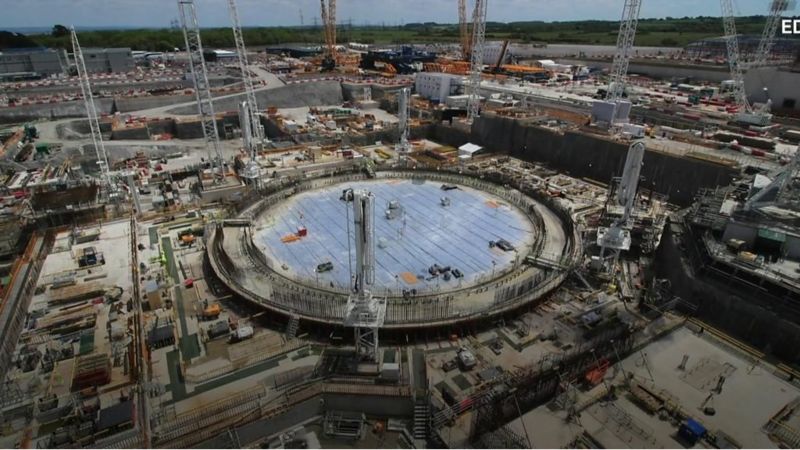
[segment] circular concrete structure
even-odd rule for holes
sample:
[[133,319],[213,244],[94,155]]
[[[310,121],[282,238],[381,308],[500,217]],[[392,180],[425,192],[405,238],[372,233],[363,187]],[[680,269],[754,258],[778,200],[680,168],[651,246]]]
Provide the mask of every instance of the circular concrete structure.
[[517,190],[455,173],[410,171],[378,172],[374,180],[358,174],[310,179],[296,184],[272,187],[270,193],[253,198],[254,203],[236,218],[217,224],[208,230],[207,249],[211,266],[221,280],[240,296],[276,312],[326,324],[342,325],[349,291],[353,245],[348,245],[348,230],[352,240],[352,204],[340,200],[343,189],[366,189],[375,195],[376,274],[372,294],[388,299],[384,328],[402,329],[449,325],[460,322],[482,320],[538,300],[561,283],[581,253],[580,240],[567,211],[547,197],[532,191],[528,196]]
[[[351,268],[354,264],[352,204],[340,199],[345,189],[367,190],[375,196],[375,245],[376,265],[373,292],[400,296],[403,290],[444,293],[490,281],[494,275],[504,273],[529,252],[538,231],[530,218],[509,202],[499,197],[467,186],[416,180],[384,179],[348,182],[300,193],[263,211],[253,221],[255,244],[284,276],[307,286],[347,289],[351,282]],[[434,266],[446,269],[440,275]],[[317,270],[319,266],[330,262],[323,270]],[[489,243],[502,242],[502,247]]]

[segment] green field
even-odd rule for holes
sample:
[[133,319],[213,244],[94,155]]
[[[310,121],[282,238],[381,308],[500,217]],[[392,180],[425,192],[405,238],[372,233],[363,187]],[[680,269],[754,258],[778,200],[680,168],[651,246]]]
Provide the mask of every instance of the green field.
[[[486,34],[489,40],[509,40],[528,43],[558,43],[606,45],[615,43],[619,24],[612,21],[582,21],[578,22],[536,22],[488,23]],[[458,42],[458,28],[457,24],[415,23],[401,26],[357,26],[339,25],[338,30],[338,41],[342,43],[354,41],[369,44],[430,43]],[[651,46],[683,46],[698,39],[722,35],[722,20],[718,17],[699,17],[691,18],[640,19],[636,41],[636,45]],[[183,47],[183,36],[178,29],[143,29],[139,30],[95,31],[78,33],[81,44],[86,47],[129,47],[135,50],[166,51]],[[287,43],[319,44],[322,38],[320,27],[271,27],[267,28],[247,28],[243,30],[245,42],[250,46],[273,45]],[[209,48],[234,47],[233,36],[229,28],[203,29],[202,38],[205,46]],[[29,37],[33,44],[57,48],[70,48],[69,37],[61,30],[49,35],[34,35]],[[745,34],[760,34],[766,21],[763,16],[737,17],[738,32]],[[0,36],[0,48],[3,48],[2,36]]]

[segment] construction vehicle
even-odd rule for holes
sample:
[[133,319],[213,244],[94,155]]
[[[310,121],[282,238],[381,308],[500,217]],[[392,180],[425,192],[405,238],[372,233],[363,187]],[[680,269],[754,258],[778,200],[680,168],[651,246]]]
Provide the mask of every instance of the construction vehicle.
[[230,326],[226,321],[222,320],[214,323],[209,328],[207,332],[209,339],[214,339],[230,334]]
[[207,301],[204,302],[205,306],[203,310],[202,309],[201,318],[203,320],[213,320],[218,318],[221,312],[221,308],[219,304],[215,303],[210,305],[207,304]]
[[336,0],[328,0],[327,5],[325,0],[321,0],[321,12],[322,26],[325,42],[323,59],[321,65],[322,71],[334,71],[337,65],[336,50]]
[[250,326],[243,326],[237,328],[230,336],[230,341],[233,343],[240,342],[252,338],[254,334],[254,329]]
[[502,64],[503,61],[507,52],[508,47],[510,40],[504,40],[502,46],[501,50],[496,63],[492,71],[495,75],[496,74],[500,73]]
[[329,261],[320,264],[317,266],[316,271],[318,273],[322,273],[327,272],[333,270],[333,263]]

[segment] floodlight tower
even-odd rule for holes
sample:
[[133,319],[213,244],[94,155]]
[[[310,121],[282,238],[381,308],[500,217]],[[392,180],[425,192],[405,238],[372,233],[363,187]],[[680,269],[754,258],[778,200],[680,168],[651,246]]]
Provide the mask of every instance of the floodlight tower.
[[399,131],[399,142],[396,148],[397,153],[402,157],[406,157],[410,149],[410,145],[408,140],[409,134],[409,125],[408,125],[410,114],[410,88],[406,87],[400,90],[398,96]]
[[366,360],[377,361],[379,343],[378,336],[379,328],[384,324],[386,309],[386,300],[373,297],[370,288],[374,283],[375,258],[374,215],[375,196],[366,190],[348,190],[345,194],[345,200],[353,203],[355,234],[356,272],[353,282],[352,290],[347,302],[344,322],[345,326],[354,328],[356,352]]
[[[615,199],[616,204],[623,207],[623,215],[614,221],[608,229],[598,229],[597,243],[601,249],[599,261],[610,273],[616,265],[622,250],[629,250],[631,245],[630,223],[635,207],[634,203],[636,198],[645,147],[643,142],[637,141],[630,146],[627,155],[623,174],[619,181]],[[608,251],[612,255],[607,257]],[[610,260],[610,264],[605,264]]]
[[478,115],[480,107],[480,86],[483,62],[486,20],[488,8],[488,0],[476,0],[473,16],[473,29],[470,68],[468,90],[468,122],[471,124]]
[[[224,176],[224,169],[216,120],[205,61],[203,55],[199,24],[194,0],[178,0],[181,21],[187,53],[188,53],[191,73],[195,89],[195,95],[202,124],[202,129],[213,171],[215,163],[220,167],[217,175]],[[212,147],[214,152],[212,157]]]
[[110,197],[116,194],[116,189],[111,180],[109,163],[107,154],[105,149],[99,124],[97,112],[94,101],[92,91],[84,58],[74,27],[71,27],[71,38],[77,71],[89,123],[92,140],[97,159],[97,163],[101,171],[101,177],[103,189]]

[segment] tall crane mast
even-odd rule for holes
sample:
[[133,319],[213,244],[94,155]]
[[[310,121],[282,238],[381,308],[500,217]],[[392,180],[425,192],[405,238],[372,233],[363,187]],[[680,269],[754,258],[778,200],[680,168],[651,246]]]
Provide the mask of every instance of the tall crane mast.
[[402,158],[407,156],[410,147],[408,139],[409,135],[409,128],[408,124],[410,115],[410,88],[406,87],[399,91],[398,95],[399,137],[399,142],[397,148],[398,152]]
[[378,331],[384,325],[386,309],[386,298],[380,299],[373,296],[370,289],[374,282],[374,273],[376,264],[375,251],[375,232],[374,211],[375,198],[372,193],[365,190],[354,190],[350,189],[344,193],[344,200],[352,203],[353,211],[356,264],[356,271],[351,293],[347,301],[344,322],[344,326],[354,328],[356,352],[366,360],[377,361],[379,348]]
[[460,35],[460,42],[462,59],[466,61],[471,58],[471,39],[467,14],[467,0],[458,0],[459,29]]
[[[202,126],[203,133],[213,171],[215,163],[219,165],[219,175],[223,175],[224,170],[217,126],[206,66],[204,58],[199,25],[194,0],[178,0],[178,4],[186,48],[189,57],[190,69],[195,89],[195,95]],[[212,148],[214,153],[212,158]]]
[[738,42],[738,35],[735,22],[733,5],[732,0],[721,0],[721,4],[726,45],[729,67],[733,83],[733,94],[736,104],[744,110],[748,111],[752,108],[747,99],[744,84],[744,69]]
[[606,100],[612,102],[618,102],[623,96],[625,89],[629,64],[632,54],[641,6],[641,0],[625,0],[624,6],[621,19],[617,42],[616,49],[610,74],[609,86],[606,95]]
[[[632,216],[635,210],[635,204],[643,158],[646,150],[643,142],[637,141],[630,145],[627,155],[622,176],[619,180],[615,197],[610,200],[623,208],[623,215],[615,220],[609,228],[602,228],[598,230],[597,243],[601,248],[599,262],[608,272],[612,272],[618,261],[621,251],[630,249],[631,241],[630,229]],[[610,257],[606,256],[610,253]]]
[[738,121],[761,126],[765,126],[769,124],[771,120],[771,115],[768,111],[770,102],[760,109],[754,109],[747,98],[744,83],[744,75],[745,63],[742,59],[738,43],[738,34],[736,28],[733,5],[732,0],[721,0],[721,5],[724,29],[729,68],[733,82],[732,89],[734,100],[739,109],[737,116]]
[[74,27],[71,27],[71,39],[80,85],[89,122],[93,145],[96,153],[97,163],[101,171],[101,178],[103,186],[107,191],[109,195],[114,194],[115,189],[111,181],[109,161],[103,141],[100,129],[97,112],[94,101],[92,91],[84,58]]
[[790,8],[790,0],[772,0],[770,3],[770,9],[766,24],[762,34],[760,42],[753,60],[749,63],[749,68],[757,68],[765,65],[774,45],[776,33],[780,23],[782,14]]
[[259,110],[252,79],[248,68],[249,64],[246,47],[243,38],[236,0],[229,0],[229,8],[232,24],[232,28],[237,51],[239,64],[246,95],[247,110],[244,118],[248,121],[248,128],[242,123],[241,130],[249,129],[249,133],[242,136],[245,146],[252,160],[254,161],[258,150],[264,141],[264,129],[260,121]]
[[488,0],[476,0],[473,16],[473,30],[470,67],[470,72],[468,88],[468,122],[471,124],[478,115],[480,107],[480,86],[484,52],[486,20],[488,8]]
[[336,55],[336,0],[326,0],[321,0],[321,17],[325,42],[324,58],[322,66],[324,70],[333,70],[337,64]]

